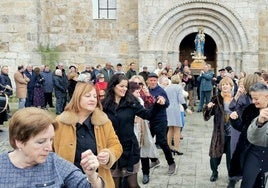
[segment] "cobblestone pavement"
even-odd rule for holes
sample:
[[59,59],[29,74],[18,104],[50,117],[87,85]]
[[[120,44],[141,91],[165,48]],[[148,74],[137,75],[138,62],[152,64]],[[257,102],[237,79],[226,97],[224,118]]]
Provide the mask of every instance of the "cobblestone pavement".
[[[167,175],[168,166],[164,157],[163,153],[161,149],[159,150],[160,154],[160,159],[161,163],[159,167],[151,170],[150,175],[150,182],[144,186],[142,183],[142,175],[141,171],[138,175],[139,183],[142,188],[201,188],[211,188],[226,187],[228,182],[227,172],[226,167],[225,159],[225,155],[223,155],[222,161],[219,167],[219,177],[217,181],[212,183],[209,180],[211,173],[209,162],[209,158],[208,154],[209,148],[212,129],[212,119],[207,122],[204,121],[201,113],[194,113],[186,116],[186,124],[184,129],[182,133],[184,138],[181,142],[180,147],[180,151],[185,154],[181,156],[175,156],[175,160],[177,165],[177,170],[175,174],[171,176]],[[0,133],[0,153],[1,153],[10,149],[8,141],[8,126],[6,122],[5,125],[0,125],[0,129],[4,131]],[[239,188],[239,185],[235,186]]]

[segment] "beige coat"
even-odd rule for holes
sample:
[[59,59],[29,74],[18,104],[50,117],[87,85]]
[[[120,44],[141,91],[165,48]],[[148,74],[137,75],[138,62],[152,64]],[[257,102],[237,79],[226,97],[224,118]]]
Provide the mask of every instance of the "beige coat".
[[[104,112],[97,108],[96,108],[93,113],[91,118],[91,122],[94,126],[94,130],[96,139],[97,148],[97,152],[105,151],[110,154],[109,162],[105,165],[100,165],[98,169],[98,173],[102,176],[105,182],[107,188],[115,188],[114,182],[111,175],[110,169],[114,163],[118,160],[122,153],[122,147],[114,130],[111,122],[107,116]],[[78,117],[76,113],[71,111],[65,111],[60,115],[55,118],[59,125],[55,132],[55,136],[53,144],[53,148],[56,153],[60,156],[69,161],[73,163],[74,162],[76,146],[76,124],[78,121]]]
[[18,71],[14,73],[14,79],[16,86],[16,94],[17,98],[26,98],[27,96],[27,85],[30,80],[30,79],[20,72]]

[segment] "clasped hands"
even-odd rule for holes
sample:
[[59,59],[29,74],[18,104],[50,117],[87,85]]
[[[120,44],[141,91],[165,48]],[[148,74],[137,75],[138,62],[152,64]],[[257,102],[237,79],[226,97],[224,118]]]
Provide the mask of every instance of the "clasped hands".
[[159,96],[158,95],[157,100],[156,102],[161,105],[164,105],[166,101],[164,97],[163,96]]
[[100,164],[101,165],[106,165],[109,161],[109,153],[107,152],[100,152],[97,156],[93,154],[91,150],[89,149],[81,154],[81,160],[80,164],[86,174],[89,176],[93,175],[96,171]]

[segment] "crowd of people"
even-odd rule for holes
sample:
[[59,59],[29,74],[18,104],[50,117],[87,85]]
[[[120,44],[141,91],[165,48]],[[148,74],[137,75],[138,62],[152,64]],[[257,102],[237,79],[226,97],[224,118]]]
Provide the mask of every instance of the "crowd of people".
[[[0,164],[1,170],[13,172],[15,177],[19,177],[21,173],[33,174],[22,180],[20,185],[49,185],[73,187],[140,187],[137,178],[140,166],[143,174],[141,183],[146,184],[150,182],[150,169],[158,167],[160,163],[157,147],[163,151],[167,165],[167,174],[172,175],[176,172],[177,166],[174,157],[184,154],[180,149],[180,140],[183,139],[182,131],[185,124],[185,115],[197,111],[207,121],[213,116],[213,128],[209,152],[211,172],[210,182],[218,181],[218,169],[222,156],[225,152],[229,182],[227,187],[232,188],[242,178],[241,187],[260,187],[265,185],[268,168],[267,127],[268,123],[268,73],[260,72],[248,74],[242,71],[238,77],[230,66],[219,69],[219,75],[215,75],[209,64],[205,64],[198,75],[193,75],[189,62],[186,60],[173,69],[168,62],[164,68],[162,62],[157,63],[157,69],[150,73],[146,66],[142,67],[142,71],[138,73],[134,62],[129,63],[129,70],[124,72],[120,62],[114,69],[111,62],[107,62],[103,68],[99,65],[95,68],[89,65],[85,65],[85,70],[80,73],[75,65],[71,65],[68,72],[64,69],[64,65],[59,63],[53,72],[48,65],[36,67],[29,65],[20,65],[14,74],[15,90],[13,88],[7,66],[1,66],[0,83],[0,91],[9,97],[15,94],[18,99],[18,111],[11,115],[8,105],[2,110],[0,108],[1,124],[11,118],[9,122],[9,130],[10,144],[14,150],[0,155],[1,160]],[[0,185],[17,184],[14,180],[10,180],[11,176],[7,175],[4,179],[0,178]],[[47,108],[55,108],[56,117],[51,119]],[[32,115],[26,118],[27,113]],[[38,177],[42,177],[38,183]]]

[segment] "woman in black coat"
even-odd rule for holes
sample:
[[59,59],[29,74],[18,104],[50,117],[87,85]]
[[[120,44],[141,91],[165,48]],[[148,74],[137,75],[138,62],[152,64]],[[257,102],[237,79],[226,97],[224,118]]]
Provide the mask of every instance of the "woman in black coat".
[[268,96],[267,98],[268,89],[266,85],[261,83],[255,83],[250,89],[250,94],[252,98],[252,104],[245,108],[240,119],[239,117],[236,118],[231,115],[231,120],[232,126],[236,127],[241,128],[241,133],[234,153],[231,162],[230,176],[243,176],[243,179],[241,185],[242,188],[262,187],[263,185],[262,179],[265,172],[267,172],[268,166],[267,160],[268,156],[268,148],[257,146],[250,144],[247,138],[247,132],[248,128],[252,121],[258,116],[261,109],[267,107],[268,103]]
[[[156,103],[160,103],[155,105],[151,109],[145,109],[139,102],[128,90],[128,79],[122,74],[115,74],[111,79],[108,84],[106,97],[103,100],[103,109],[104,111],[112,122],[115,131],[118,137],[123,148],[123,153],[112,169],[112,173],[115,183],[115,187],[139,187],[137,179],[137,173],[139,169],[140,151],[138,142],[134,132],[134,119],[136,115],[144,119],[150,119],[151,115],[155,113],[153,112],[158,109],[158,105],[164,104],[163,99],[159,98]],[[125,186],[126,183],[129,186]]]

